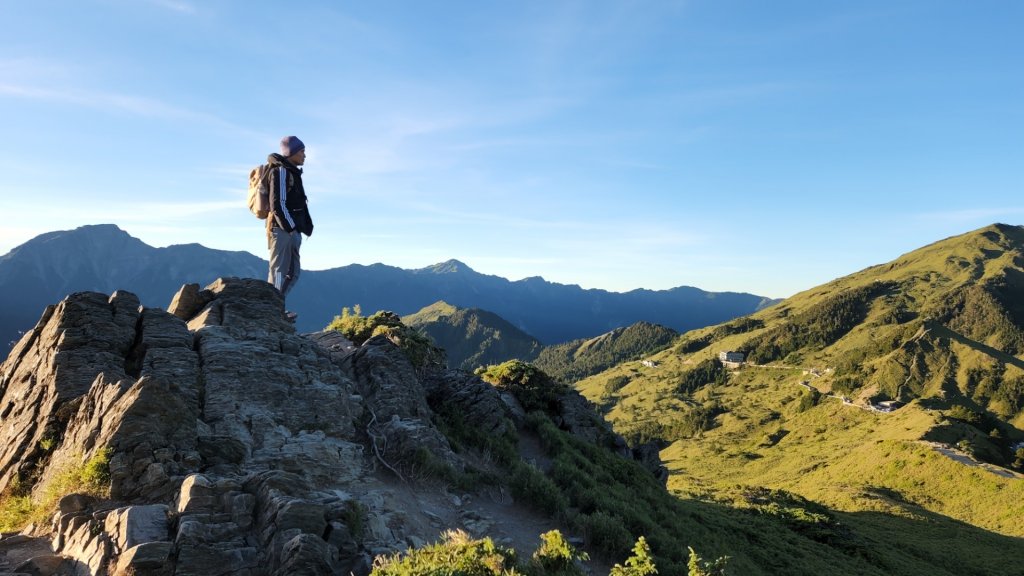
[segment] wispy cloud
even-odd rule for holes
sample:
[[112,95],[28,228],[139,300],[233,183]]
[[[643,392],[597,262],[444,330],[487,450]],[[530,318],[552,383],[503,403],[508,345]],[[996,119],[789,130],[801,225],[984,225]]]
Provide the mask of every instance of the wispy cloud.
[[84,90],[70,85],[57,88],[50,88],[27,84],[0,83],[0,97],[8,97],[42,101],[104,111],[111,114],[123,114],[179,122],[187,122],[208,127],[217,127],[226,131],[247,137],[267,139],[267,135],[229,122],[218,116],[177,106],[158,99],[121,93]]
[[149,0],[150,4],[151,4],[177,12],[185,14],[193,14],[197,13],[197,8],[191,3],[180,0]]

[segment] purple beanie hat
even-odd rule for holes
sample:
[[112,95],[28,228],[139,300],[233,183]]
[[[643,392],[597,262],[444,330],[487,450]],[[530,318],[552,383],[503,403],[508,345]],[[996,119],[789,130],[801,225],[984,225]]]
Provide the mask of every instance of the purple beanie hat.
[[287,136],[282,139],[280,145],[281,155],[285,157],[289,157],[305,148],[305,146],[299,138],[295,136]]

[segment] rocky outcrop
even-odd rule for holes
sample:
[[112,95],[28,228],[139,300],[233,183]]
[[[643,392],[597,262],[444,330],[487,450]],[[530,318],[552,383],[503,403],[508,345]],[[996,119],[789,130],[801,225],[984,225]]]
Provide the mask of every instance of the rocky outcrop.
[[77,409],[76,402],[86,394],[100,373],[110,380],[128,379],[126,361],[132,350],[140,317],[138,299],[133,295],[119,291],[110,297],[93,293],[73,294],[56,306],[47,307],[37,325],[21,339],[0,368],[0,493],[13,487],[35,484],[43,471],[51,448],[58,444],[71,417]]
[[285,318],[282,298],[272,286],[260,280],[221,279],[203,289],[185,285],[167,310],[143,308],[132,294],[77,293],[46,310],[36,327],[20,341],[0,370],[0,489],[44,491],[61,473],[101,456],[109,462],[110,501],[75,495],[62,500],[52,526],[54,554],[40,570],[69,570],[77,574],[366,574],[375,554],[394,552],[436,538],[436,528],[412,510],[394,510],[386,485],[403,476],[404,466],[427,454],[444,465],[462,470],[464,463],[432,421],[445,398],[484,434],[514,431],[507,400],[476,377],[455,371],[422,377],[398,347],[378,336],[357,347],[335,333],[300,335]]
[[457,413],[465,424],[482,434],[498,436],[515,432],[517,424],[521,424],[525,416],[524,410],[511,393],[500,391],[473,374],[458,370],[447,370],[429,375],[425,380],[428,402],[439,410],[447,410]]

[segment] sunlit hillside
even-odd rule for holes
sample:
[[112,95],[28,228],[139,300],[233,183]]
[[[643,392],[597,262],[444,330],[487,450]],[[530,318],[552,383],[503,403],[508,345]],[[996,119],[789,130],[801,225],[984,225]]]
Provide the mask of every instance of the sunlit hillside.
[[[924,247],[887,264],[875,266],[795,296],[771,308],[731,322],[686,333],[672,346],[646,363],[628,362],[578,383],[581,392],[600,406],[618,431],[635,443],[653,440],[664,446],[661,455],[671,473],[668,487],[679,495],[742,506],[757,505],[763,490],[780,490],[823,504],[856,532],[882,541],[895,540],[911,554],[950,555],[950,562],[966,562],[970,542],[955,542],[957,527],[967,523],[1007,537],[1018,558],[1024,553],[1024,450],[1024,329],[1024,228],[995,225]],[[939,533],[890,534],[899,519],[914,518],[955,540],[938,545]],[[743,364],[722,363],[718,358],[722,352],[742,352]]]

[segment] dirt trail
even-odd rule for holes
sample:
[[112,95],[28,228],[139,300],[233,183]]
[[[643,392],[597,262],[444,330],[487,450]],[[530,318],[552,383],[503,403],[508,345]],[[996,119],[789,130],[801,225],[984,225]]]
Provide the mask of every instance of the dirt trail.
[[1024,476],[1013,471],[987,463],[976,460],[968,454],[950,446],[937,442],[923,441],[922,442],[941,454],[955,461],[969,466],[982,468],[992,473],[1006,478],[1017,479],[1022,479]]

